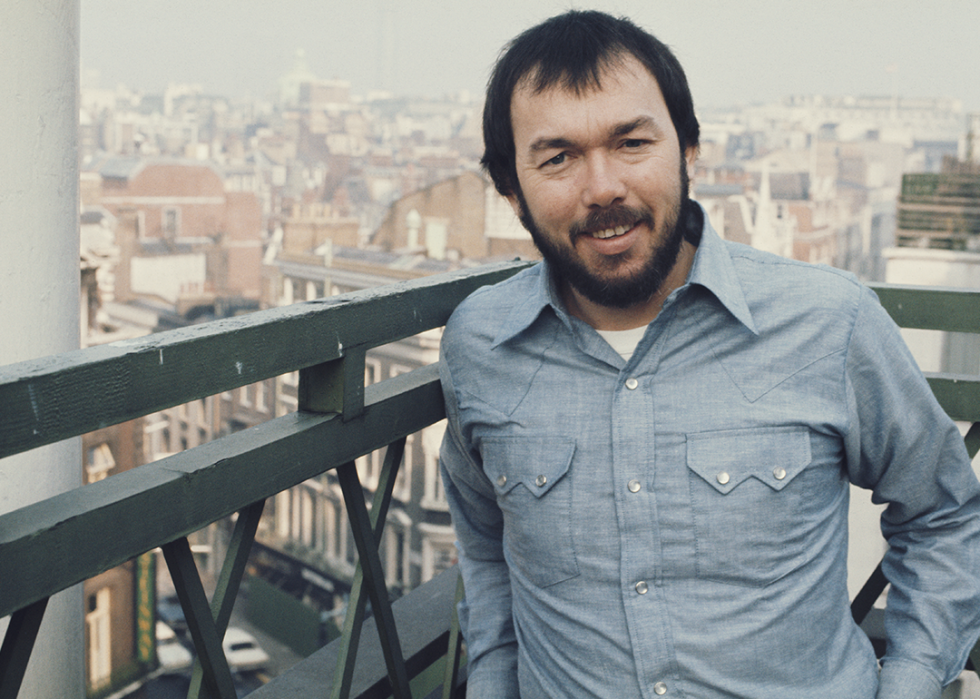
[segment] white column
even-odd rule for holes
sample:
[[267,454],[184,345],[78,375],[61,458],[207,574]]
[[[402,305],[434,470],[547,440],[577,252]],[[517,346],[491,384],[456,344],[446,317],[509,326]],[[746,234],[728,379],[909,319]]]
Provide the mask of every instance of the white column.
[[[0,365],[71,350],[79,347],[79,263],[77,138],[79,49],[79,0],[3,0],[0,8],[0,174]],[[78,586],[51,598],[18,699],[76,698],[84,696],[82,590]],[[75,439],[0,460],[0,514],[80,485],[81,479],[80,439]],[[0,633],[5,633],[7,621],[0,621]],[[3,575],[16,575],[18,571],[4,571]]]

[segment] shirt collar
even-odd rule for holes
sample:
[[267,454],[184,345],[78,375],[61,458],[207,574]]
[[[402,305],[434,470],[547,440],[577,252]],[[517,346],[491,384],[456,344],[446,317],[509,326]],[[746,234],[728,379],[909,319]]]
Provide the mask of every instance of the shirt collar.
[[746,299],[741,280],[736,272],[728,246],[714,230],[704,212],[704,223],[701,240],[688,279],[687,285],[699,285],[710,291],[736,319],[754,334],[759,334]]
[[[727,246],[714,230],[704,212],[704,224],[700,242],[685,286],[699,285],[711,292],[735,318],[756,335],[756,328]],[[525,299],[514,306],[496,334],[491,347],[495,347],[515,337],[528,328],[547,307],[551,307],[558,317],[568,324],[567,314],[562,303],[547,262],[543,261],[530,271],[535,275],[530,292]]]
[[526,329],[534,322],[544,309],[550,306],[559,317],[565,316],[565,312],[560,300],[560,295],[552,280],[553,276],[550,271],[550,267],[545,260],[528,270],[534,276],[531,283],[531,292],[514,306],[500,327],[495,337],[491,349],[515,337]]

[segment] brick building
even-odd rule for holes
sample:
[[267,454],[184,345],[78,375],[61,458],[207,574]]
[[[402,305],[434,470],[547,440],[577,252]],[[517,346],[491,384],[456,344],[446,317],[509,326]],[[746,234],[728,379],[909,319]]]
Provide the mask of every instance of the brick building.
[[120,249],[120,259],[116,274],[116,300],[125,302],[141,296],[157,298],[175,306],[181,313],[196,305],[209,306],[220,298],[258,298],[260,294],[262,243],[262,213],[259,200],[253,193],[226,191],[220,174],[208,163],[136,158],[113,158],[103,162],[97,170],[101,186],[88,194],[98,200],[84,203],[104,207],[117,218],[116,241]]

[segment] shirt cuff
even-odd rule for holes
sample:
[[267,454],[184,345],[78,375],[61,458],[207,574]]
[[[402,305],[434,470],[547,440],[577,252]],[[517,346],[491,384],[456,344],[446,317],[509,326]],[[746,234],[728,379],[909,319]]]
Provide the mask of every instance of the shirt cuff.
[[941,684],[934,674],[917,662],[899,659],[886,659],[880,673],[877,699],[941,699],[942,691]]

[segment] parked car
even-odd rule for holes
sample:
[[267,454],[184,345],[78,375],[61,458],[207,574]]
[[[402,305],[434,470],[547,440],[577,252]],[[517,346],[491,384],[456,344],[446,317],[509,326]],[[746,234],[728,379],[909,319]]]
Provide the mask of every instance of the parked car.
[[189,650],[183,646],[172,629],[165,623],[161,621],[156,622],[157,656],[160,667],[166,674],[186,669],[192,665],[193,657]]
[[225,633],[222,645],[230,670],[237,672],[260,670],[265,668],[270,659],[269,655],[260,647],[253,636],[243,629],[235,627],[229,627]]
[[162,621],[173,630],[179,633],[184,633],[187,629],[187,624],[184,612],[181,606],[177,595],[173,594],[162,598],[158,601],[157,608],[157,618]]

